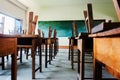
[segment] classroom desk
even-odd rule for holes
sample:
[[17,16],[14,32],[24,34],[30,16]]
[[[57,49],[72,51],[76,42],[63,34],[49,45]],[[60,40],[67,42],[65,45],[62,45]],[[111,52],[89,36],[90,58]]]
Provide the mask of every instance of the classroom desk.
[[[17,60],[16,62],[17,58],[17,49],[19,46],[28,45],[32,47],[32,79],[35,79],[35,72],[38,70],[40,70],[41,73],[42,69],[42,58],[41,49],[42,41],[46,43],[45,46],[46,44],[46,58],[47,56],[47,47],[48,41],[47,43],[48,38],[42,38],[38,36],[40,35],[0,35],[0,45],[1,43],[0,48],[1,46],[0,51],[0,58],[1,56],[5,56],[11,54],[12,54],[12,72],[11,77],[12,75],[11,79],[13,80],[17,80]],[[36,47],[39,47],[39,66],[37,69],[35,66],[35,55]],[[47,65],[47,57],[46,60],[45,65]],[[53,39],[55,38],[52,38],[53,42],[54,41]],[[8,45],[12,45],[10,46],[8,46]],[[7,45],[6,47],[6,43]]]
[[[57,48],[58,50],[57,46],[59,46],[57,44],[58,38],[49,38],[45,37],[43,38],[42,39],[42,45],[45,45],[45,68],[49,67],[47,65],[48,61],[50,65],[51,64],[52,58],[54,55],[54,59],[57,53]],[[54,47],[54,54],[52,54],[53,50]],[[48,53],[48,49],[49,49],[49,54]],[[47,56],[49,55],[49,59],[48,58]],[[48,47],[49,47],[49,48],[48,48]]]
[[74,40],[74,45],[77,45],[77,39],[74,38],[76,37],[68,37],[69,41],[69,49],[68,56],[68,60],[70,60],[70,54],[71,52],[70,47],[72,39]]
[[102,80],[102,66],[103,64],[108,72],[109,72],[119,80],[120,80],[120,27],[113,29],[102,32],[100,32],[93,34],[91,34],[88,36],[93,38],[93,42],[94,46],[93,44],[94,54],[94,80]]
[[[79,73],[79,77],[78,75],[79,80],[90,79],[92,78],[89,78],[85,77],[85,68],[84,70],[85,66],[85,62],[86,64],[85,59],[85,54],[86,52],[90,52],[90,54],[93,54],[91,52],[93,52],[93,39],[87,36],[90,34],[86,33],[80,33],[78,37],[77,36],[78,42],[78,48],[80,52],[80,59],[78,64],[79,66],[78,67]],[[86,63],[90,63],[92,62],[88,62]]]
[[0,34],[0,57],[7,56],[7,55],[11,55],[12,56],[12,60],[11,64],[12,62],[11,67],[12,65],[11,70],[11,80],[17,80],[17,59],[16,61],[17,55],[17,40],[16,36],[8,35],[6,35]]
[[[41,39],[38,35],[18,35],[17,40],[17,45],[18,47],[24,45],[24,46],[27,45],[31,46],[32,50],[32,79],[35,79],[35,72],[38,70],[40,70],[41,73],[42,69],[42,61],[41,48],[41,42],[42,44]],[[35,66],[35,55],[36,49],[38,46],[40,51],[39,52],[39,66],[37,69]]]

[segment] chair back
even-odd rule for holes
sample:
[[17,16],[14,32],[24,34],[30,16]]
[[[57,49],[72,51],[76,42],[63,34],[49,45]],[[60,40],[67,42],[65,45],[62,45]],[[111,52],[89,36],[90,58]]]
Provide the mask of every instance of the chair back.
[[120,0],[112,0],[117,14],[119,20],[120,22]]
[[35,33],[36,24],[38,19],[38,15],[35,15],[34,20],[33,17],[33,12],[29,12],[29,20],[28,33],[30,35],[34,35]]
[[34,20],[32,22],[32,35],[35,35],[35,31],[38,18],[37,14],[36,16],[35,14]]
[[51,38],[52,36],[52,29],[50,25],[48,33],[48,38]]
[[94,28],[94,22],[93,17],[92,4],[90,3],[88,4],[87,5],[87,10],[84,11],[85,24],[86,24],[87,29],[88,33],[91,33],[92,31],[93,26]]
[[90,31],[90,29],[88,25],[88,22],[87,17],[88,19],[87,15],[87,11],[85,9],[84,12],[85,23],[87,30],[88,34]]
[[38,30],[38,34],[41,38],[41,32],[39,28]]
[[77,36],[78,38],[78,27],[77,29],[76,21],[73,21],[73,30],[76,38]]
[[42,30],[42,36],[44,39],[44,32]]
[[56,38],[57,36],[57,32],[55,28],[54,31],[53,38]]

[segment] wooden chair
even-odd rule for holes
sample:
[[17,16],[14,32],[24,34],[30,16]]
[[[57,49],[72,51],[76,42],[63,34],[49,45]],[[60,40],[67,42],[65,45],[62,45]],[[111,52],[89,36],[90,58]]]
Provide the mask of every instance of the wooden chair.
[[56,54],[57,56],[58,47],[58,43],[57,32],[55,28],[54,31],[52,42],[54,47],[53,50],[54,48],[54,52],[53,56],[55,59]]
[[[29,12],[29,23],[28,30],[28,34],[22,34],[25,35],[35,35],[35,31],[37,20],[38,20],[38,16],[36,14],[34,18],[33,17],[33,12]],[[23,49],[26,55],[26,59],[28,59],[28,56],[31,54],[28,54],[30,48],[31,50],[32,46],[30,45],[26,45],[28,44],[24,45],[18,45],[18,49],[20,52],[20,57],[17,59],[20,59],[21,64],[22,62],[22,53]],[[19,40],[18,42],[21,43],[23,42]],[[33,19],[34,19],[34,20],[33,21]],[[29,41],[28,40],[28,42],[29,42]]]
[[92,8],[92,4],[87,4],[87,10],[83,11],[85,20],[85,24],[87,29],[87,33],[83,33],[79,34],[78,46],[80,51],[80,56],[79,63],[80,67],[79,65],[80,70],[79,68],[80,72],[79,70],[79,79],[81,80],[88,79],[92,79],[94,78],[89,78],[85,77],[85,63],[92,63],[89,61],[90,62],[85,62],[85,53],[92,53],[93,51],[93,47],[92,49],[93,43],[93,42],[92,38],[89,38],[88,35],[89,34],[93,31],[90,30],[92,29],[94,25],[93,18]]
[[[70,37],[69,40],[69,50],[68,59],[70,60],[71,58],[71,65],[73,70],[74,68],[74,63],[78,63],[79,62],[74,60],[75,58],[74,57],[79,55],[79,51],[77,45],[77,39],[74,38],[77,37],[78,37],[78,31],[77,26],[75,21],[73,21],[73,30],[75,34],[75,37]],[[76,56],[75,54],[75,49],[77,52]],[[78,56],[77,58],[79,58]]]
[[[51,39],[52,33],[52,28],[50,26],[48,32],[48,37],[47,38],[43,37],[42,40],[42,45],[45,46],[45,68],[49,67],[48,66],[47,64],[49,61],[49,64],[51,64],[52,58],[52,46],[53,48],[52,43],[52,37]],[[43,31],[42,34],[44,37]],[[48,51],[49,51],[49,52],[48,53]]]

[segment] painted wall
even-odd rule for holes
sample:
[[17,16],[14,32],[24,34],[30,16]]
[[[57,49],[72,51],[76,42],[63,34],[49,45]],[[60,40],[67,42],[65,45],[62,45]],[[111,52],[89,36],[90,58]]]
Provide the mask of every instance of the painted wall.
[[[87,4],[83,5],[85,6],[80,5],[74,6],[66,6],[60,7],[62,6],[58,7],[44,7],[40,8],[38,12],[39,12],[39,20],[42,20],[40,21],[45,20],[84,20],[83,10],[86,10],[87,9],[85,5]],[[118,21],[114,7],[112,4],[101,4],[103,5],[99,4],[93,4],[93,13],[94,19],[103,19],[115,21]]]
[[[36,0],[17,0],[19,1],[27,6],[28,6],[29,10],[30,11],[34,11],[36,15],[37,13],[39,16],[39,20],[42,21],[46,21],[51,20],[49,21],[62,20],[84,20],[83,11],[84,10],[88,9],[87,8],[87,3],[92,3],[93,9],[93,13],[94,19],[103,19],[115,21],[118,21],[114,6],[112,0],[97,0],[99,1],[93,0],[82,0],[84,1],[80,0],[82,1],[76,0],[75,1],[69,0],[70,1],[66,0],[57,1],[57,4],[55,4],[56,2],[55,0],[51,0],[51,2],[50,2],[46,0],[34,1]],[[82,2],[80,5],[79,2]],[[45,3],[47,5],[44,5]],[[42,4],[43,2],[44,4]],[[61,3],[58,3],[59,2]],[[71,3],[68,3],[69,2]],[[76,3],[77,2],[79,3]]]
[[27,11],[27,7],[15,0],[0,0],[0,12],[7,15],[15,18],[20,19],[23,21],[23,28],[26,28],[27,24],[27,19],[26,21],[27,17],[26,18]]

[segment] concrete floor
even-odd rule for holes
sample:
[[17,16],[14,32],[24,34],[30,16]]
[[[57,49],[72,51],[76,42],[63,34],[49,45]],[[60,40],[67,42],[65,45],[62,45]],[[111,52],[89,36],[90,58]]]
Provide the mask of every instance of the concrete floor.
[[[44,65],[44,55],[43,58],[43,69],[41,74],[38,70],[36,73],[36,79],[33,80],[77,80],[77,64],[75,64],[75,69],[73,70],[71,69],[71,65],[69,60],[68,59],[68,50],[66,49],[61,49],[60,51],[59,49],[58,55],[57,53],[56,60],[55,58],[52,62],[52,64],[48,65],[48,68],[45,68]],[[18,60],[18,65],[17,80],[32,80],[32,73],[31,75],[32,71],[31,66],[32,60],[31,62],[31,58],[30,56],[28,60],[25,59],[25,55],[23,58],[23,63],[20,63]],[[8,61],[6,61],[5,66],[5,70],[1,70],[0,68],[0,80],[11,80],[11,72],[10,68],[11,64],[10,60]],[[93,67],[92,63],[88,64],[84,64],[86,65],[85,68],[85,77],[91,77],[92,79],[93,75]],[[104,70],[103,71],[103,77],[112,77],[111,75]],[[86,60],[90,60],[91,58],[87,56],[89,58],[86,58]],[[36,66],[38,65],[37,62],[37,58],[36,61]]]

